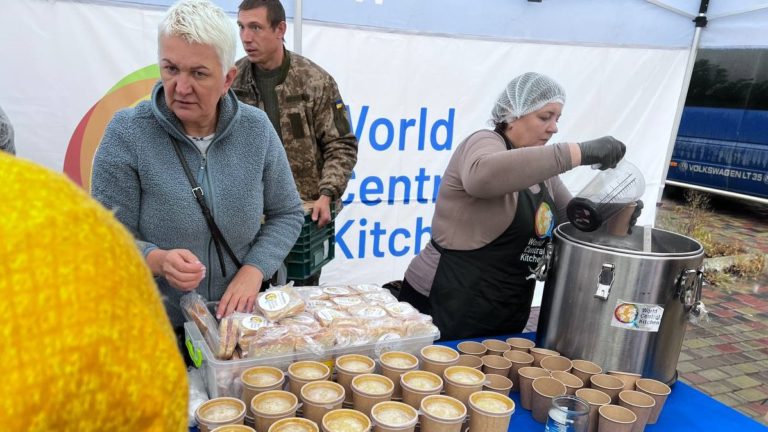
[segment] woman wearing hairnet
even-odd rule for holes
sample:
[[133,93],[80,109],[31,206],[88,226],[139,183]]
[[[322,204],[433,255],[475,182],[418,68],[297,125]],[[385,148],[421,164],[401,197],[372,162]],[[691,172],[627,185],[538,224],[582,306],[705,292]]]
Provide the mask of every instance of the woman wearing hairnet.
[[521,332],[528,321],[535,282],[530,276],[550,239],[557,222],[564,220],[567,203],[572,197],[557,175],[580,165],[600,164],[602,169],[616,166],[625,153],[624,144],[610,136],[580,143],[562,143],[544,146],[556,131],[565,100],[565,90],[548,76],[530,72],[514,78],[499,97],[492,111],[493,130],[480,130],[469,136],[457,147],[443,175],[432,223],[432,239],[407,268],[399,300],[408,301],[424,313],[431,314],[444,340]]

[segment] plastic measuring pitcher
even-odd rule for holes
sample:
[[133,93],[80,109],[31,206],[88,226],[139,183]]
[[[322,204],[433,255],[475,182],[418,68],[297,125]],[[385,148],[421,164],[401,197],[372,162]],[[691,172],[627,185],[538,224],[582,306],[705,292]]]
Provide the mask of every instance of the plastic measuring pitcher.
[[628,206],[633,205],[643,194],[645,190],[645,181],[643,175],[637,167],[628,161],[622,159],[615,168],[602,171],[595,176],[569,203],[567,207],[567,217],[575,227],[583,231],[595,231],[605,222]]

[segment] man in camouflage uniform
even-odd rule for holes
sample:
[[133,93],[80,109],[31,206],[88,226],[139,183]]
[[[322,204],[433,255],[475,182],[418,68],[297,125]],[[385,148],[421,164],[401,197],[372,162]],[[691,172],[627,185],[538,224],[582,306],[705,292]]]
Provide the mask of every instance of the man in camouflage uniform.
[[[286,30],[285,12],[279,0],[245,0],[240,4],[237,22],[246,56],[237,62],[238,74],[231,88],[242,102],[259,107],[266,112],[282,141],[302,200],[315,202],[312,218],[321,228],[331,220],[331,206],[343,194],[357,159],[357,140],[351,130],[349,119],[335,80],[324,70],[308,59],[285,49],[283,43]],[[319,279],[319,272],[305,281],[294,281],[298,284],[316,285]]]

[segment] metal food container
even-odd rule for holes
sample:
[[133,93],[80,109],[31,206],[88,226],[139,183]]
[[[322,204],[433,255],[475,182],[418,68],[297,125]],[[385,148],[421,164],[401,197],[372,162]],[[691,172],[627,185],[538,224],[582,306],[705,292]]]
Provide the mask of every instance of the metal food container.
[[537,333],[537,345],[555,350],[572,359],[586,359],[601,365],[603,369],[630,372],[671,384],[677,380],[676,368],[688,321],[692,314],[698,316],[704,309],[701,303],[703,248],[700,243],[688,237],[655,228],[636,227],[631,235],[623,237],[613,236],[601,231],[583,232],[566,222],[555,229],[552,255],[546,280]]

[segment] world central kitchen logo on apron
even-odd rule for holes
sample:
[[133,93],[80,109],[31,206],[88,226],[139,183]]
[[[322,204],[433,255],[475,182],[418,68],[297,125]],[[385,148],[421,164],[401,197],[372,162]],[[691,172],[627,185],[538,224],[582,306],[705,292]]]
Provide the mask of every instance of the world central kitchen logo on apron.
[[[539,206],[535,213],[534,220],[534,230],[537,238],[530,238],[526,247],[520,256],[520,260],[529,263],[538,263],[539,259],[544,256],[546,244],[548,240],[552,235],[552,231],[554,227],[554,215],[550,206],[547,202],[542,202]],[[531,269],[532,274],[535,271]]]
[[554,219],[552,210],[547,202],[542,202],[536,212],[535,217],[535,231],[538,238],[551,237],[554,226]]

